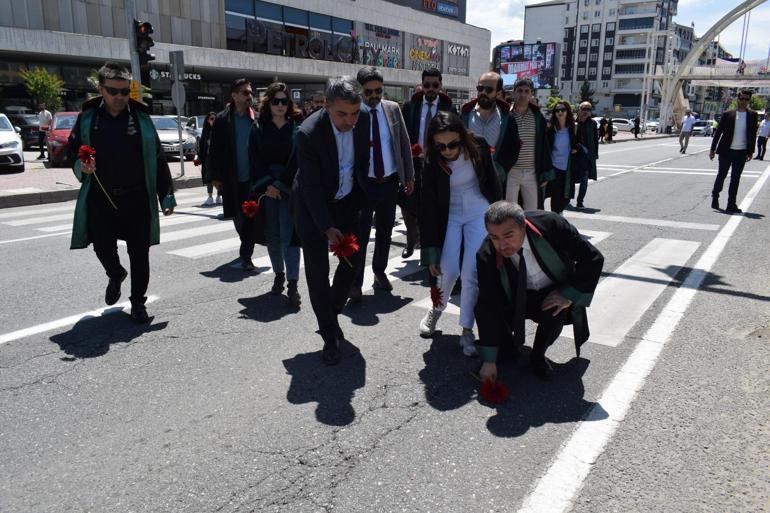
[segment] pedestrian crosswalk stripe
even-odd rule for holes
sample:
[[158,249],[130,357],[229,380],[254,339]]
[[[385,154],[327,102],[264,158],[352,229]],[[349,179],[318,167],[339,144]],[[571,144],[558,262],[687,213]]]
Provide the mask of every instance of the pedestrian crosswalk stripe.
[[74,214],[70,213],[52,215],[40,217],[36,217],[12,221],[7,221],[2,224],[4,224],[15,227],[46,223],[46,222],[59,221],[72,218]]
[[[219,208],[214,207],[210,208],[196,207],[192,207],[186,209],[176,210],[174,215],[166,217],[160,214],[160,226],[162,227],[195,222],[200,222],[218,218],[218,215],[222,213],[221,207]],[[56,232],[72,228],[72,216],[69,217],[70,223],[44,227],[40,227],[36,228],[37,231],[46,232]]]
[[695,223],[656,219],[642,218],[596,214],[592,214],[577,212],[565,211],[564,216],[568,218],[590,220],[617,222],[633,224],[647,225],[698,230],[715,231],[719,229],[721,225],[713,224]]
[[[678,171],[671,170],[649,169],[640,169],[633,172],[636,173],[659,174],[693,175],[699,175],[712,177],[716,177],[717,173],[715,172],[676,170]],[[761,175],[756,172],[748,172],[744,171],[741,175],[742,177],[753,178],[757,178]]]
[[612,235],[612,232],[607,232],[590,230],[586,230],[580,229],[579,233],[590,241],[594,245],[595,245]]
[[[165,232],[161,231],[160,236],[160,244],[181,240],[228,231],[233,231],[233,226],[228,223],[217,223],[188,229]],[[125,246],[125,242],[121,240],[118,244]]]
[[170,251],[166,252],[169,254],[193,259],[197,259],[229,251],[240,247],[241,242],[239,237],[235,237],[198,245]]
[[18,242],[22,242],[26,241],[59,236],[68,235],[71,233],[68,231],[64,232],[52,233],[47,234],[27,237],[9,240],[4,240],[0,241],[0,244],[6,244]]
[[26,217],[30,217],[38,215],[49,215],[58,212],[74,211],[75,202],[69,202],[65,205],[61,206],[48,206],[32,208],[26,208],[12,209],[8,212],[0,212],[0,220]]

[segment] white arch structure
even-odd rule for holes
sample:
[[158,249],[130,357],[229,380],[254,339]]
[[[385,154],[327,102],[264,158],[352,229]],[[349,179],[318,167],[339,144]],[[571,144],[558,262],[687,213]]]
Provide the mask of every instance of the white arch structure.
[[764,3],[767,0],[745,0],[729,12],[710,28],[688,54],[670,79],[665,81],[666,86],[663,90],[660,118],[661,122],[660,129],[664,128],[673,112],[673,106],[674,96],[678,87],[681,87],[682,77],[692,68],[708,45],[714,40],[716,36],[738,19],[753,9]]

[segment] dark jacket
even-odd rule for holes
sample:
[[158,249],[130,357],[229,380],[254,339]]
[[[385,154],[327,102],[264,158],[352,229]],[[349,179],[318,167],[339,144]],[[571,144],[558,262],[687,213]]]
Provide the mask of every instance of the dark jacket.
[[[551,150],[546,137],[546,121],[541,112],[540,108],[530,103],[529,107],[535,119],[535,169],[538,183],[550,181],[555,177],[551,162]],[[502,137],[501,142],[495,153],[495,159],[504,172],[506,178],[508,173],[518,160],[522,143],[517,124],[511,110],[510,120]],[[503,180],[503,189],[505,189],[505,180]]]
[[[509,124],[512,120],[510,113],[510,104],[504,101],[497,99],[496,103],[500,112],[501,120],[500,132],[498,139],[495,143],[492,151],[493,157],[497,149],[502,144],[503,138]],[[475,99],[463,105],[461,109],[461,118],[466,128],[470,129],[470,122],[471,114],[476,107],[479,100]],[[497,163],[496,159],[492,158],[502,184],[505,180],[505,172],[502,167]]]
[[[420,226],[421,260],[422,265],[439,264],[441,257],[441,253],[444,243],[448,222],[450,195],[450,179],[451,169],[444,161],[427,163],[423,170],[423,194],[419,219]],[[502,199],[503,191],[492,161],[488,144],[482,137],[475,137],[481,158],[481,162],[474,166],[482,195],[491,203]]]
[[[602,272],[604,257],[593,245],[582,237],[574,226],[558,214],[539,210],[524,212],[529,223],[525,230],[535,257],[543,270],[557,286],[561,294],[572,301],[568,323],[572,323],[575,331],[575,342],[577,351],[590,335],[584,308],[589,306]],[[524,341],[524,312],[516,312],[518,272],[510,258],[499,257],[492,242],[487,237],[476,255],[479,295],[474,311],[479,330],[478,348],[483,361],[496,362],[498,347],[507,344],[521,345]],[[552,259],[543,249],[551,249]]]
[[[234,122],[234,107],[231,103],[224,110],[218,113],[212,129],[211,143],[207,157],[207,169],[210,180],[222,182],[221,192],[223,199],[223,210],[225,218],[231,218],[236,216],[240,209],[238,191],[238,179],[236,166]],[[256,169],[250,161],[250,181],[252,185],[256,180]],[[249,146],[256,144],[255,140],[257,133],[252,128],[249,138]],[[255,119],[254,111],[249,108],[249,115],[251,119]]]
[[[711,151],[721,155],[724,152],[728,152],[732,143],[735,126],[736,114],[736,110],[730,110],[723,113],[713,137],[711,145]],[[747,130],[747,147],[746,151],[750,154],[754,153],[756,149],[756,138],[758,127],[758,112],[747,109],[747,120],[746,124]]]
[[[421,112],[423,103],[424,95],[423,91],[413,95],[410,100],[405,103],[402,109],[403,115],[407,128],[411,144],[424,144],[419,140]],[[446,111],[456,113],[456,110],[452,103],[452,98],[443,93],[439,93],[438,98],[438,111]]]
[[588,155],[591,166],[589,170],[588,179],[597,180],[597,169],[596,160],[598,160],[599,136],[599,131],[597,127],[596,121],[589,117],[585,122],[577,122],[577,142],[583,146],[588,150]]
[[[569,141],[570,153],[567,162],[567,169],[563,170],[566,174],[565,183],[565,187],[562,192],[564,198],[573,198],[575,190],[572,172],[572,164],[573,158],[571,151],[576,148],[577,139],[576,128],[569,130]],[[556,133],[555,128],[550,124],[546,129],[546,137],[548,145],[552,150],[554,146]],[[550,187],[546,191],[546,197],[550,197]]]
[[197,157],[201,166],[202,180],[204,184],[210,183],[211,179],[207,160],[210,150],[212,135],[212,126],[205,120],[198,145]]
[[[339,167],[337,146],[331,119],[326,109],[321,109],[306,119],[299,128],[296,139],[298,171],[295,176],[292,188],[292,209],[297,223],[312,222],[319,232],[323,233],[334,225],[328,206],[334,199],[339,187]],[[353,132],[354,158],[354,189],[358,186],[358,194],[363,195],[366,189],[369,166],[369,149],[370,119],[368,113],[362,111]]]

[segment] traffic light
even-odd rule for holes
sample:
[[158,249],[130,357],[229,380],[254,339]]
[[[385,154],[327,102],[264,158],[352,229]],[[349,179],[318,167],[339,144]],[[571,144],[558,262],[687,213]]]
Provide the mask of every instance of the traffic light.
[[151,36],[154,32],[153,25],[149,22],[141,22],[137,20],[134,20],[134,24],[137,52],[139,56],[140,65],[144,65],[151,61],[155,60],[155,55],[149,52],[149,50],[154,44],[153,38]]

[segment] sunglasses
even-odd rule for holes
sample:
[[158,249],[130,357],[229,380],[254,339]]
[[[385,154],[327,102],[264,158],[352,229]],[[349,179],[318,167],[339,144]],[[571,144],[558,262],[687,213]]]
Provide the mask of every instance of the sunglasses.
[[478,85],[476,87],[477,92],[485,92],[486,94],[490,94],[494,92],[495,88],[490,86]]
[[111,96],[119,96],[117,95],[128,96],[130,93],[130,88],[115,88],[107,86],[102,86],[105,91]]
[[423,89],[440,89],[441,85],[441,83],[437,81],[433,81],[435,82],[424,82],[422,85]]
[[458,139],[450,142],[446,144],[440,143],[436,143],[433,148],[438,152],[443,152],[447,150],[454,150],[461,146],[462,142]]
[[554,112],[559,113],[566,113],[567,111],[567,109],[565,108],[558,108],[554,109]]
[[382,87],[377,87],[379,88],[371,89],[364,89],[362,93],[366,96],[376,95],[380,95],[384,92]]
[[285,98],[274,98],[270,101],[271,105],[276,106],[281,105],[286,106],[290,103],[289,102],[288,98],[283,97]]

